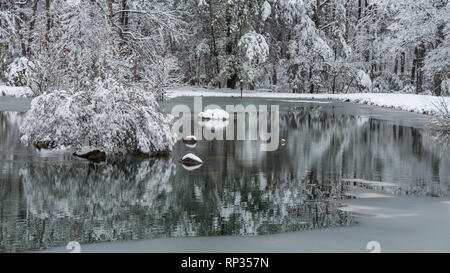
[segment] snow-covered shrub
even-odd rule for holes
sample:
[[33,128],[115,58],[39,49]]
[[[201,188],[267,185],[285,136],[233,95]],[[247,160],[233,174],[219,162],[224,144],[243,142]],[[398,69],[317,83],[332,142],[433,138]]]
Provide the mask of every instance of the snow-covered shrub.
[[8,67],[5,77],[9,84],[13,86],[24,86],[28,85],[32,72],[35,67],[35,65],[29,60],[25,57],[19,57],[21,58],[16,58]]
[[241,72],[242,72],[242,78],[255,85],[257,84],[257,81],[261,74],[261,64],[265,62],[269,55],[269,47],[264,36],[253,31],[242,36],[238,44],[243,56],[243,60]]
[[450,105],[446,97],[442,97],[439,101],[435,106],[439,114],[435,117],[431,123],[432,127],[438,134],[439,135],[445,139],[450,141]]
[[69,146],[77,151],[85,147],[93,147],[102,150],[108,154],[119,154],[136,152],[151,155],[171,151],[175,141],[170,129],[173,117],[160,112],[159,107],[153,94],[145,91],[124,88],[115,81],[109,80],[102,82],[97,82],[95,90],[72,92],[61,90],[43,94],[32,100],[31,107],[21,128],[23,144],[40,143],[45,147],[55,147]]
[[240,58],[234,55],[231,55],[227,58],[226,58],[221,69],[220,75],[219,78],[223,80],[229,79],[235,75],[241,75],[241,65]]
[[362,90],[367,92],[371,92],[372,88],[372,81],[370,77],[367,73],[362,70],[359,70],[356,77],[358,88],[362,89]]
[[398,91],[403,89],[404,85],[404,83],[397,74],[388,74],[387,76],[388,90]]
[[416,91],[414,86],[409,84],[407,85],[405,85],[401,91],[401,93],[414,94],[415,94]]

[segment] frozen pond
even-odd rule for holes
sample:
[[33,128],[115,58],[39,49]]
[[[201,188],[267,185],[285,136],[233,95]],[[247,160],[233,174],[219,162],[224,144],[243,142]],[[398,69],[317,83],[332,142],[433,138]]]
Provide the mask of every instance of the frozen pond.
[[[448,195],[450,188],[450,159],[445,146],[435,144],[424,129],[426,116],[346,103],[327,103],[323,101],[221,98],[203,98],[203,106],[214,104],[224,107],[228,104],[280,105],[280,138],[286,139],[287,144],[272,152],[260,152],[258,141],[199,141],[194,149],[178,142],[169,158],[144,160],[132,158],[97,164],[78,159],[66,152],[43,152],[20,144],[18,128],[23,118],[23,113],[11,112],[13,102],[18,111],[26,111],[29,100],[15,100],[9,103],[0,99],[0,252],[19,252],[49,249],[66,252],[64,246],[70,241],[77,241],[92,251],[267,251],[271,252],[298,251],[365,251],[365,244],[372,240],[380,240],[387,250],[396,251],[420,251],[450,251],[450,205]],[[201,167],[192,171],[185,169],[178,160],[190,151],[205,161]],[[193,98],[176,98],[163,104],[168,111],[178,104],[193,105]]]

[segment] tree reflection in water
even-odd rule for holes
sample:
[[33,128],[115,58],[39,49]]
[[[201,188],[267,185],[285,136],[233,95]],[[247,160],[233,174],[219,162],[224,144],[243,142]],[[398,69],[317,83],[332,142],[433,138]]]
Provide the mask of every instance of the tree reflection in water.
[[76,240],[82,243],[102,241],[139,239],[169,236],[254,235],[351,224],[351,217],[335,209],[338,191],[331,184],[326,186],[314,184],[314,175],[301,180],[292,175],[276,175],[268,179],[262,174],[254,176],[248,174],[244,175],[236,173],[222,178],[220,183],[206,183],[197,179],[176,180],[176,166],[172,160],[157,159],[140,162],[116,162],[98,165],[92,164],[64,164],[47,168],[37,164],[29,164],[20,170],[21,181],[18,190],[11,184],[9,189],[2,189],[2,193],[8,195],[14,194],[19,195],[14,199],[21,202],[15,205],[3,204],[7,209],[3,213],[7,215],[18,215],[17,221],[2,221],[2,251],[21,251],[63,245],[69,241]]

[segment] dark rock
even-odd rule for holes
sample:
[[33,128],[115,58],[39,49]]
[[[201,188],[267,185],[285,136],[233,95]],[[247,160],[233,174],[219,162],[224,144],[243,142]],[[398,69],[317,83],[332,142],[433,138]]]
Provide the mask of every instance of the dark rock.
[[90,160],[96,162],[101,162],[106,160],[106,153],[99,150],[95,150],[85,154],[81,154],[81,155],[74,153],[73,155],[78,157]]
[[183,143],[187,144],[192,145],[197,143],[197,140],[193,139],[183,139]]
[[56,144],[53,142],[34,142],[33,144],[35,148],[40,149],[38,150],[43,149],[51,149],[56,147]]
[[186,158],[181,160],[182,164],[188,166],[192,166],[201,165],[202,163],[197,161],[190,158]]

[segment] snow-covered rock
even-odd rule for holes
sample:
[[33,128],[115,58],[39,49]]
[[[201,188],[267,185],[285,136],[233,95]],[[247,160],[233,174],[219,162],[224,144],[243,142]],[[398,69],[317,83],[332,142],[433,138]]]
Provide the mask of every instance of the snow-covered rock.
[[186,136],[183,140],[184,143],[190,145],[196,144],[197,140],[198,139],[194,136]]
[[208,109],[205,111],[198,114],[200,115],[198,115],[201,120],[227,120],[229,119],[229,115],[225,110],[219,109]]
[[191,166],[199,165],[203,164],[203,161],[197,156],[191,153],[189,153],[182,157],[181,162],[184,164],[182,165]]

